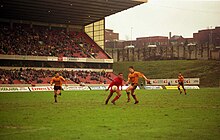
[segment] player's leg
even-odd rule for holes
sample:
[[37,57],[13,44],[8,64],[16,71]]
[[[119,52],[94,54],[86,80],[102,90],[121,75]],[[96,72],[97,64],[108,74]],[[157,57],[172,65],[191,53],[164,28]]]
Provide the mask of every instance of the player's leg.
[[186,96],[186,90],[183,83],[181,84],[183,85],[181,85],[184,91],[184,92]]
[[133,84],[133,89],[131,90],[131,94],[134,100],[135,100],[135,104],[139,103],[139,102],[135,94],[135,91],[137,87],[137,84]]
[[110,91],[110,92],[105,102],[105,104],[108,104],[109,99],[111,98],[114,92],[111,90]]
[[131,85],[126,89],[127,97],[127,102],[130,102],[130,92],[133,88],[133,86]]
[[61,85],[60,87],[60,91],[58,95],[62,96],[61,95],[61,92],[63,89]]
[[57,95],[60,95],[61,94],[61,90],[59,88],[57,91]]
[[135,101],[134,105],[135,104],[138,104],[139,102],[135,94],[135,89],[133,89],[132,91],[131,89],[131,94],[132,96]]
[[119,99],[121,95],[121,93],[119,89],[118,88],[116,92],[117,94],[113,100],[111,101],[114,105],[115,103],[115,101]]
[[54,90],[54,98],[56,104],[57,101],[57,90]]
[[180,88],[180,83],[178,83],[178,89],[181,95],[182,92]]
[[57,95],[61,95],[62,86],[61,88],[61,86],[57,86]]

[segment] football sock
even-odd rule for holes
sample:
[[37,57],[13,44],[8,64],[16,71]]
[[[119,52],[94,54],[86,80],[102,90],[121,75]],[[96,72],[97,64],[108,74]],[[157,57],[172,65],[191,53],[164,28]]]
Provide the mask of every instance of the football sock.
[[57,102],[57,95],[54,95],[55,102]]
[[105,102],[105,104],[108,104],[108,102],[110,98],[107,98]]
[[130,101],[130,92],[127,92],[128,101]]
[[134,97],[135,102],[138,102],[136,95],[132,95],[133,99]]
[[112,97],[113,93],[110,93],[107,98],[105,102],[105,104],[108,104],[109,99]]
[[115,96],[115,98],[111,101],[114,102],[120,98],[120,95],[119,95]]
[[106,106],[108,104],[108,100],[106,100],[105,102]]
[[180,90],[179,86],[178,89],[179,90]]

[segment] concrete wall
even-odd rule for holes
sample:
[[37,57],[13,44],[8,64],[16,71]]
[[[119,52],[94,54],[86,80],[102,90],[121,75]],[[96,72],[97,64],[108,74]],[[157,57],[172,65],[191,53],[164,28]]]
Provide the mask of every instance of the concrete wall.
[[196,59],[205,60],[209,59],[220,60],[220,50],[213,50],[211,47],[207,48],[209,47],[202,45],[204,46],[177,46],[165,47],[147,48],[149,47],[141,48],[119,49],[108,49],[106,50],[110,56],[114,59],[115,62],[120,61],[137,61],[156,60],[162,60],[177,59],[175,60],[184,59],[192,59],[190,60]]

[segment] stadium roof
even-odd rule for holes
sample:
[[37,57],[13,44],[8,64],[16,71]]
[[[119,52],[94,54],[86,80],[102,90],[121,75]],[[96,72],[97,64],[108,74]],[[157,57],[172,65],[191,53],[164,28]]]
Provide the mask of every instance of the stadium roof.
[[116,13],[130,8],[148,1],[146,0],[4,0],[0,2],[0,18],[19,20],[25,20],[52,23],[71,24],[76,25],[86,25],[93,22],[103,19],[105,17]]

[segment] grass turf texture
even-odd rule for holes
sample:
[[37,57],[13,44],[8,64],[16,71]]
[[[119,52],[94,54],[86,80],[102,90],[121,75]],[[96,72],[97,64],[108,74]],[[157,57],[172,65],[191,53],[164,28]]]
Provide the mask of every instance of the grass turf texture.
[[133,101],[126,104],[126,95],[124,91],[122,97],[118,100],[116,105],[109,104],[104,106],[104,102],[108,92],[102,91],[64,91],[59,99],[57,104],[53,103],[53,94],[50,92],[14,93],[0,93],[0,139],[34,139],[38,140],[53,139],[69,139],[100,140],[124,140],[169,139],[196,139],[209,139],[216,140],[220,138],[220,89],[216,88],[205,88],[207,89],[193,90],[188,90],[188,95],[179,95],[178,90],[141,90],[137,91],[137,96],[141,102],[137,105],[133,105]]
[[179,71],[180,73],[181,71],[185,78],[200,78],[200,86],[205,87],[219,87],[220,85],[220,61],[208,60],[163,60],[159,61],[152,61],[132,62],[114,62],[113,67],[115,73],[122,72],[124,73],[124,78],[127,79],[128,71],[128,67],[133,65],[135,69],[145,74],[148,78],[155,79],[156,79],[177,78]]

